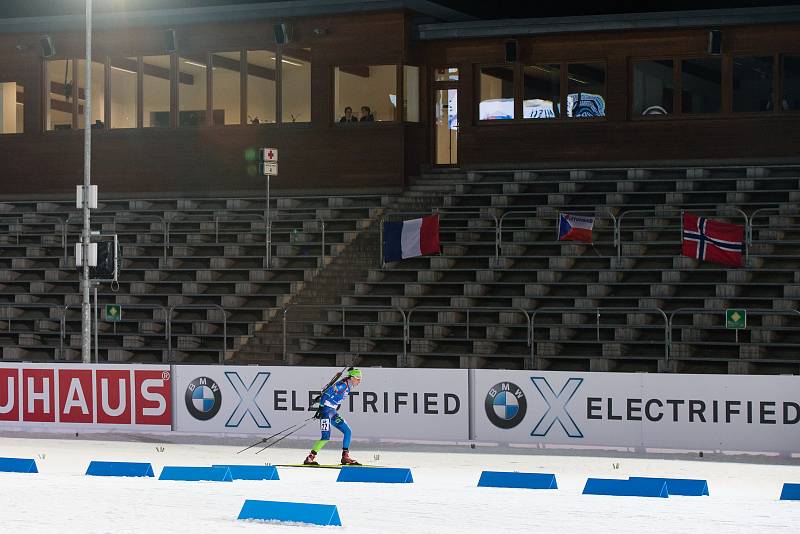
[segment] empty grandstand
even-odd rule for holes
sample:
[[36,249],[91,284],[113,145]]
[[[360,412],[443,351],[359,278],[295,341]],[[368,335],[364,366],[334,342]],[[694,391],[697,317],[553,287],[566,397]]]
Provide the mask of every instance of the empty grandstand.
[[[101,198],[91,217],[92,229],[119,239],[120,278],[98,287],[94,349],[99,362],[343,365],[597,371],[797,374],[800,370],[800,155],[797,145],[800,103],[800,12],[796,7],[711,10],[676,16],[661,14],[521,20],[503,27],[430,2],[310,2],[301,9],[290,2],[98,14],[92,74],[94,176]],[[82,330],[80,283],[73,250],[84,224],[72,195],[80,174],[86,93],[79,16],[0,19],[1,106],[0,157],[5,182],[0,207],[0,336],[3,361],[76,361],[81,359]],[[742,266],[726,266],[683,255],[684,213],[741,226]],[[383,260],[383,224],[433,214],[439,215],[441,253],[389,262]],[[589,241],[561,241],[556,229],[562,212],[594,220]],[[265,199],[256,148],[279,147],[281,170]],[[351,121],[345,109],[361,110],[361,121]],[[108,304],[122,316],[102,318]]]

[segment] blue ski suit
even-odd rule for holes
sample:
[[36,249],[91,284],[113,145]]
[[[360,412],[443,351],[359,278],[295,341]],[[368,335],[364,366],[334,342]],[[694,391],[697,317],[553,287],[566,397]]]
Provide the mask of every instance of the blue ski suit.
[[342,402],[350,395],[350,387],[347,379],[341,379],[322,392],[319,402],[320,406],[317,416],[320,420],[321,439],[318,443],[320,450],[330,438],[331,432],[331,425],[343,433],[343,449],[349,449],[351,438],[351,430],[346,421],[339,415],[337,411]]

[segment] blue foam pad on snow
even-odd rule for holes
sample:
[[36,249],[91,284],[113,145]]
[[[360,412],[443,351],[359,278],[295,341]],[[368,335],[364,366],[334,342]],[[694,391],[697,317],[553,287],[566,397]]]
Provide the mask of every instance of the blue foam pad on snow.
[[36,473],[38,473],[37,465],[34,459],[12,458],[0,458],[0,472]]
[[233,480],[279,480],[278,472],[275,466],[259,465],[251,465],[213,464],[212,467],[218,467],[227,468],[230,470]]
[[780,500],[800,500],[800,484],[794,483],[784,483],[781,494]]
[[541,489],[557,489],[555,474],[506,472],[482,471],[477,487],[493,487],[516,488]]
[[340,472],[336,482],[355,482],[388,483],[413,483],[413,477],[410,469],[406,468],[384,468],[362,467],[343,467]]
[[305,523],[326,526],[342,526],[336,505],[328,505],[288,502],[252,500],[248,498],[244,503],[239,515],[238,519]]
[[667,485],[665,479],[644,479],[634,480],[604,479],[588,478],[582,494],[625,496],[656,497],[665,498],[669,496],[667,489]]
[[707,481],[703,479],[687,479],[665,478],[643,477],[629,477],[629,480],[665,480],[667,485],[667,491],[670,496],[674,495],[689,496],[708,496],[709,493]]
[[151,463],[121,462],[91,461],[85,474],[92,476],[108,476],[131,477],[154,477],[154,472]]
[[158,480],[200,481],[216,481],[221,482],[232,481],[232,476],[229,468],[225,467],[201,467],[179,466],[164,466]]

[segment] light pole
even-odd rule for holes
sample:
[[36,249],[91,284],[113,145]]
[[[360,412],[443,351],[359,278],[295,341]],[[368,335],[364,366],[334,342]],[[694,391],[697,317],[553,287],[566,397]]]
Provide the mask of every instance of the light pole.
[[[90,230],[89,194],[91,171],[91,92],[92,71],[91,38],[92,0],[85,0],[86,22],[85,35],[86,47],[85,72],[84,137],[84,185],[82,199],[83,222],[82,243],[83,272],[82,285],[83,298],[82,303],[82,362],[86,364],[91,363],[91,314],[90,303],[89,258]],[[79,96],[79,89],[74,94]]]

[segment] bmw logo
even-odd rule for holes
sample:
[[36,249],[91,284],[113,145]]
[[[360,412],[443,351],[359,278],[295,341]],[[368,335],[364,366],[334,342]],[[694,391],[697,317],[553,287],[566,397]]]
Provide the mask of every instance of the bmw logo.
[[487,416],[492,423],[496,426],[503,429],[509,429],[515,427],[524,419],[527,408],[527,402],[523,391],[515,384],[508,382],[501,382],[493,386],[487,394],[485,401],[485,408]]
[[222,398],[220,389],[216,382],[210,378],[206,377],[198,377],[189,383],[186,390],[185,399],[187,409],[194,418],[203,421],[211,419],[217,414],[221,407]]

